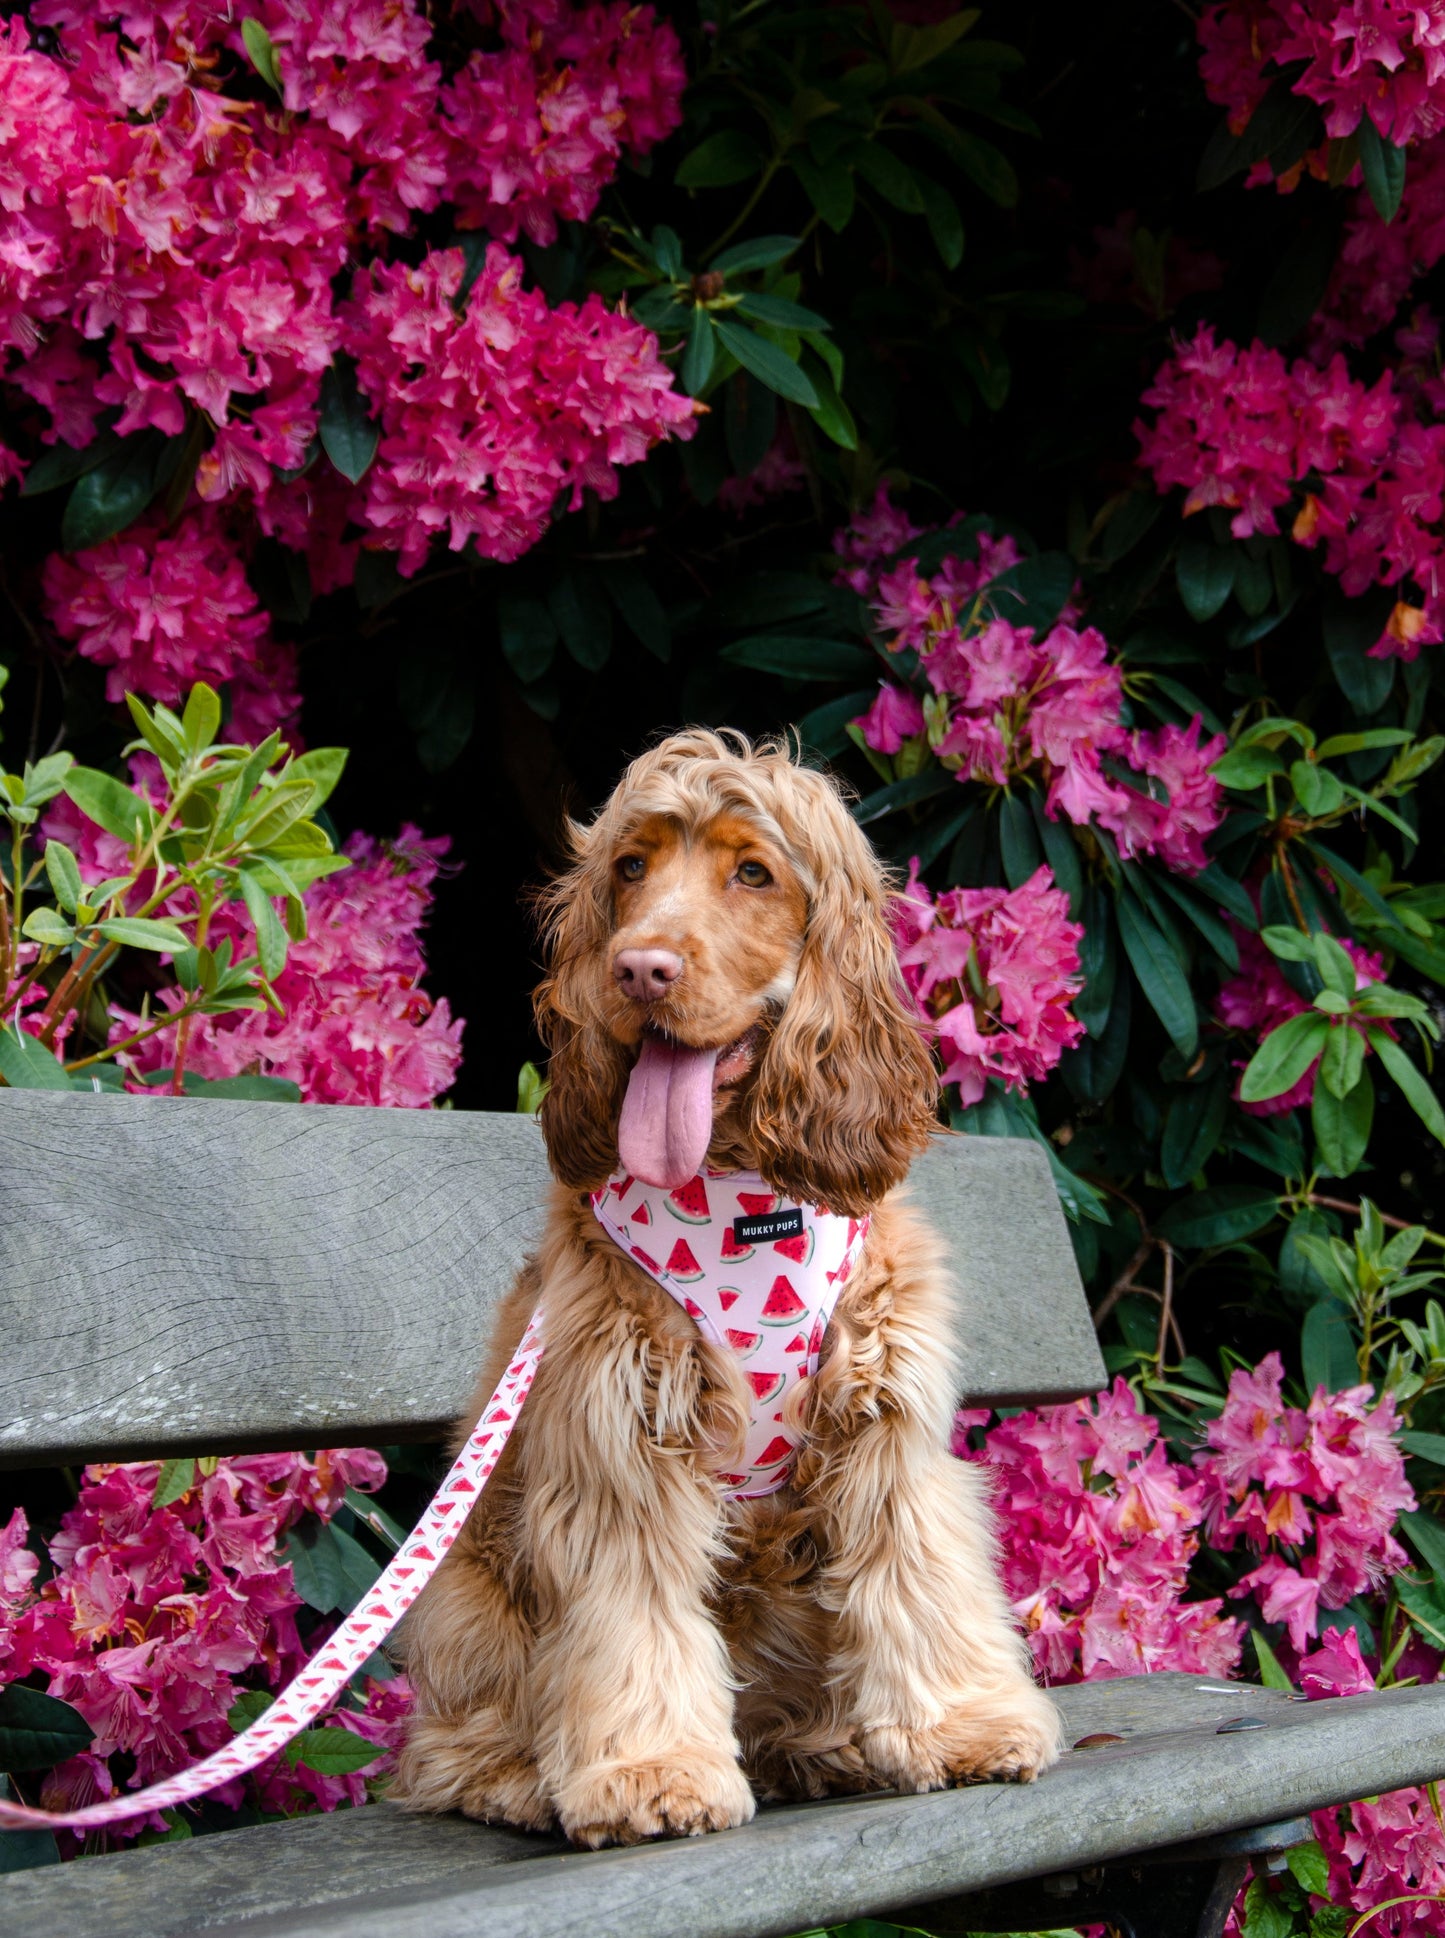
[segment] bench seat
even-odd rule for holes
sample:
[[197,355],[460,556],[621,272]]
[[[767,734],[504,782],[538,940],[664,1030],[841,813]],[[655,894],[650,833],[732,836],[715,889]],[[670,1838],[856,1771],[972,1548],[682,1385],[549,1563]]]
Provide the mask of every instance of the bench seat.
[[[1067,1687],[1056,1692],[1070,1739],[1107,1732],[1123,1742],[1072,1752],[1033,1786],[989,1785],[919,1797],[873,1796],[765,1809],[751,1827],[692,1840],[596,1853],[571,1852],[559,1841],[450,1818],[414,1819],[387,1805],[241,1829],[0,1877],[0,1926],[8,1933],[56,1931],[68,1938],[183,1938],[195,1932],[262,1938],[574,1938],[758,1938],[895,1910],[938,1930],[978,1928],[979,1907],[946,1902],[1043,1873],[1070,1875],[1113,1858],[1164,1852],[1217,1833],[1299,1817],[1332,1801],[1422,1782],[1445,1768],[1445,1684],[1307,1704],[1271,1690],[1170,1673]],[[1289,1823],[1264,1848],[1308,1836],[1308,1825]],[[1218,1734],[1220,1725],[1242,1717],[1266,1725]]]
[[[289,1938],[757,1938],[893,1912],[941,1934],[1111,1923],[1129,1938],[1218,1938],[1250,1852],[1276,1853],[1307,1837],[1309,1810],[1445,1776],[1445,1684],[1311,1704],[1244,1684],[1167,1673],[1058,1690],[1070,1744],[1098,1734],[1122,1740],[1072,1751],[1033,1787],[990,1785],[921,1797],[872,1796],[763,1810],[752,1826],[699,1839],[596,1854],[460,1819],[412,1819],[384,1804],[0,1874],[0,1933],[89,1938],[177,1938],[196,1932]],[[0,1467],[440,1438],[467,1397],[491,1314],[539,1231],[550,1186],[536,1124],[516,1117],[0,1091]],[[957,1321],[965,1400],[1001,1405],[1066,1400],[1098,1390],[1105,1375],[1045,1154],[1031,1142],[942,1137],[916,1168],[916,1195],[941,1232],[965,1289]]]

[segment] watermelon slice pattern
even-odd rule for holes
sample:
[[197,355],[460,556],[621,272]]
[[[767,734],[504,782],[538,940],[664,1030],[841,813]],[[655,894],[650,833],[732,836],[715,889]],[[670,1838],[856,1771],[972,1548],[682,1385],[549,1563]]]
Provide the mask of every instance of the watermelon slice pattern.
[[[756,1173],[721,1173],[711,1169],[673,1192],[621,1174],[591,1198],[595,1215],[610,1237],[682,1305],[708,1340],[746,1361],[752,1408],[741,1472],[717,1475],[721,1485],[736,1498],[757,1498],[774,1492],[790,1480],[798,1442],[775,1409],[784,1386],[816,1372],[826,1325],[866,1239],[868,1224],[802,1205],[804,1232],[799,1238],[740,1247],[731,1236],[734,1218],[795,1209],[793,1202],[771,1192]],[[653,1235],[666,1228],[670,1217],[688,1225],[687,1237],[672,1244],[663,1266],[636,1241],[638,1229]]]

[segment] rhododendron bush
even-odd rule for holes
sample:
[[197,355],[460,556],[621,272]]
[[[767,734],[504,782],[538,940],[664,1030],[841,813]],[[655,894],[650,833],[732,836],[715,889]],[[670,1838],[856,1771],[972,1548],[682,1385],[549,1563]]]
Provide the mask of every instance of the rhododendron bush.
[[[694,719],[798,734],[857,789],[857,815],[896,869],[899,967],[961,1131],[1033,1139],[1056,1178],[1112,1385],[1079,1405],[958,1421],[955,1452],[985,1468],[1003,1515],[1007,1589],[1048,1679],[1165,1669],[1257,1675],[1314,1696],[1436,1676],[1445,1640],[1445,1124],[1436,1071],[1445,982],[1439,731],[1445,612],[1445,6],[1377,0],[1215,0],[1197,13],[900,0],[803,11],[780,0],[425,0],[135,4],[28,0],[0,32],[0,604],[4,604],[0,1079],[408,1106],[536,1102],[524,996],[536,970],[518,893],[558,860],[562,830],[656,729]],[[80,1798],[190,1760],[262,1704],[385,1555],[381,1456],[320,1452],[88,1471],[0,1499],[0,1737],[48,1702],[53,1754],[11,1763],[26,1793]],[[1341,1938],[1349,1919],[1445,1933],[1445,1842],[1431,1797],[1408,1792],[1324,1814],[1289,1873],[1256,1878],[1236,1911],[1247,1938]],[[357,1803],[381,1781],[406,1691],[376,1660],[311,1743],[193,1821]],[[420,1498],[416,1472],[384,1482],[398,1515]]]

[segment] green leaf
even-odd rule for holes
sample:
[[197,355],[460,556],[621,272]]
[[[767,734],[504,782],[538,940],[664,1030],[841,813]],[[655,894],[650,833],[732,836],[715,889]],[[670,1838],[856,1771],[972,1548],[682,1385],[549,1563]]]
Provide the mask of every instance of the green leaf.
[[1378,214],[1386,224],[1391,223],[1400,206],[1406,174],[1406,150],[1381,136],[1367,112],[1362,116],[1356,131],[1360,162],[1366,188]]
[[[11,1829],[0,1833],[0,1874],[22,1871],[60,1863],[60,1853],[54,1834],[43,1829],[31,1830]],[[0,1771],[0,1799],[9,1799],[14,1795],[9,1778]]]
[[998,804],[1000,846],[1005,878],[1010,888],[1017,888],[1029,879],[1044,861],[1041,844],[1028,801],[1021,795],[1005,790]]
[[665,610],[644,573],[634,565],[609,563],[599,569],[605,588],[625,623],[644,647],[660,661],[667,662],[671,654],[671,627]]
[[183,1078],[184,1094],[226,1100],[263,1101],[273,1103],[297,1103],[301,1101],[300,1086],[293,1080],[255,1073],[220,1079],[200,1079],[187,1072]]
[[1261,1631],[1252,1628],[1250,1635],[1262,1684],[1266,1687],[1293,1693],[1293,1685]]
[[1218,1143],[1228,1109],[1230,1081],[1223,1071],[1208,1081],[1188,1085],[1175,1092],[1167,1113],[1161,1145],[1161,1168],[1166,1184],[1175,1190],[1184,1187],[1200,1170]]
[[70,483],[113,455],[121,447],[121,439],[112,431],[102,431],[85,446],[77,448],[60,441],[46,449],[28,466],[20,491],[20,497],[33,497]]
[[63,549],[69,553],[89,548],[120,532],[141,515],[159,488],[159,465],[168,441],[154,431],[143,431],[125,438],[110,455],[79,477],[73,485],[62,517],[61,536]]
[[597,672],[606,664],[612,649],[612,611],[595,576],[584,566],[557,574],[548,587],[546,603],[572,659],[585,670]]
[[1236,1242],[1262,1231],[1274,1220],[1278,1210],[1278,1195],[1264,1187],[1248,1185],[1225,1185],[1188,1195],[1171,1203],[1154,1226],[1158,1235],[1180,1249],[1203,1249]]
[[779,347],[742,325],[719,318],[714,325],[718,337],[740,365],[768,388],[789,401],[814,409],[819,400],[812,384],[791,358]]
[[1359,1080],[1363,1066],[1365,1043],[1362,1034],[1348,1024],[1340,1024],[1330,1030],[1325,1050],[1322,1057],[1320,1074],[1324,1087],[1338,1100],[1348,1096]]
[[1445,1435],[1417,1430],[1408,1430],[1397,1435],[1398,1443],[1407,1453],[1426,1460],[1445,1470]]
[[1279,753],[1265,746],[1232,747],[1214,763],[1210,771],[1222,786],[1244,791],[1248,791],[1263,784],[1266,779],[1284,772],[1285,764]]
[[1366,1030],[1371,1044],[1402,1093],[1426,1127],[1440,1142],[1445,1143],[1445,1112],[1428,1081],[1401,1045],[1379,1025],[1370,1025]]
[[1316,967],[1326,987],[1336,991],[1347,1000],[1353,999],[1356,986],[1356,973],[1354,963],[1340,943],[1325,931],[1321,930],[1313,935],[1313,947]]
[[965,235],[962,218],[956,201],[940,184],[923,175],[916,175],[915,180],[924,205],[924,213],[933,242],[945,267],[950,270],[957,269],[964,253]]
[[1298,1083],[1326,1047],[1330,1026],[1324,1017],[1313,1011],[1292,1018],[1265,1037],[1246,1068],[1240,1086],[1240,1098],[1243,1103],[1263,1102],[1285,1093]]
[[171,953],[190,947],[190,937],[174,922],[149,918],[118,917],[99,923],[97,932],[109,942],[159,953]]
[[781,330],[802,331],[828,331],[831,327],[828,320],[810,309],[768,292],[748,292],[739,298],[734,307],[736,312],[752,320]]
[[784,261],[801,245],[798,237],[770,235],[733,245],[713,258],[708,265],[710,270],[726,276],[772,267]]
[[895,207],[905,213],[920,214],[924,213],[924,200],[912,170],[891,151],[876,140],[870,140],[857,146],[848,156],[858,176]]
[[541,678],[551,667],[558,636],[557,627],[547,608],[537,599],[504,594],[498,598],[497,615],[502,651],[512,671],[525,686]]
[[855,821],[864,826],[902,807],[917,805],[923,801],[953,790],[957,784],[954,775],[944,768],[933,766],[915,775],[891,782],[854,804],[852,811]]
[[61,1061],[35,1038],[13,1024],[0,1029],[0,1074],[8,1086],[19,1089],[71,1090],[71,1080]]
[[791,158],[791,165],[821,220],[836,234],[842,233],[852,219],[856,203],[856,190],[852,172],[842,160],[835,159],[825,165],[800,152]]
[[[1354,1083],[1342,1095],[1325,1080],[1317,1081],[1311,1108],[1312,1127],[1321,1160],[1336,1179],[1351,1176],[1365,1157],[1373,1122],[1375,1095],[1372,1077],[1361,1068]],[[1349,1036],[1362,1043],[1356,1030],[1341,1028],[1331,1032],[1331,1048],[1337,1037]],[[1326,1070],[1322,1064],[1321,1079],[1326,1079]]]
[[1395,660],[1370,658],[1369,652],[1382,634],[1395,599],[1394,591],[1377,587],[1362,597],[1350,600],[1333,590],[1325,599],[1322,615],[1323,641],[1335,680],[1355,713],[1365,718],[1382,708],[1395,682]]
[[1445,1608],[1423,1583],[1412,1581],[1408,1576],[1400,1575],[1391,1582],[1391,1588],[1409,1614],[1412,1623],[1436,1648],[1445,1648]]
[[11,1771],[47,1769],[88,1748],[95,1732],[71,1705],[15,1682],[0,1690],[0,1766]]
[[227,1722],[237,1735],[260,1718],[270,1707],[274,1698],[266,1692],[258,1690],[245,1690],[236,1699],[227,1712]]
[[1144,994],[1182,1058],[1192,1062],[1198,1043],[1198,1022],[1194,997],[1187,977],[1167,937],[1133,894],[1127,891],[1118,898],[1117,915],[1120,938]]
[[1297,800],[1307,816],[1322,817],[1335,813],[1343,799],[1343,788],[1339,777],[1327,768],[1312,761],[1300,759],[1292,763],[1289,770],[1290,782]]
[[246,52],[257,73],[279,97],[284,93],[277,52],[268,31],[259,19],[246,16],[241,22],[241,33]]
[[75,938],[74,928],[54,909],[39,907],[25,917],[21,930],[25,937],[47,947],[61,948],[69,947]]
[[711,313],[700,304],[694,306],[689,326],[688,337],[681,365],[682,385],[689,395],[697,397],[705,390],[714,368],[716,344]]
[[1328,1392],[1337,1392],[1358,1383],[1359,1375],[1356,1345],[1345,1309],[1338,1300],[1328,1297],[1316,1302],[1306,1314],[1301,1330],[1301,1364],[1306,1389],[1312,1393],[1321,1386]]
[[69,771],[63,783],[63,790],[84,815],[129,847],[149,835],[154,822],[153,811],[147,802],[117,779],[99,770],[76,766]]
[[1402,1529],[1412,1546],[1434,1575],[1438,1584],[1445,1588],[1445,1527],[1432,1515],[1416,1510],[1402,1513],[1397,1524]]
[[754,138],[740,130],[729,129],[710,136],[687,154],[678,166],[674,179],[678,187],[688,189],[730,186],[749,178],[761,169],[764,159],[762,148]]
[[818,402],[813,411],[814,420],[829,438],[843,450],[856,451],[859,443],[856,423],[848,406],[840,396],[830,373],[819,362],[811,364],[806,373],[818,394]]
[[870,651],[853,643],[804,635],[759,635],[723,646],[719,656],[730,663],[795,679],[818,680],[850,680],[876,671],[877,661]]
[[286,1746],[285,1754],[292,1767],[300,1766],[320,1774],[335,1775],[357,1772],[376,1762],[386,1751],[383,1745],[371,1742],[352,1731],[338,1726],[304,1730]]
[[995,145],[970,132],[955,130],[950,147],[960,167],[986,196],[1001,207],[1012,208],[1017,204],[1019,191],[1017,175],[1012,165]]
[[307,780],[313,784],[315,791],[312,802],[312,812],[328,799],[340,781],[348,759],[348,750],[340,747],[318,747],[310,750],[289,762],[285,770],[287,778]]
[[846,731],[847,723],[864,712],[875,697],[874,689],[866,688],[824,703],[805,714],[795,723],[804,748],[823,760],[835,759],[849,745]]
[[333,1524],[305,1519],[293,1528],[278,1558],[291,1566],[296,1591],[308,1605],[323,1613],[348,1612],[373,1585],[382,1568],[355,1539]]
[[900,75],[910,72],[937,58],[968,32],[979,18],[979,8],[969,8],[929,25],[917,27],[895,18],[891,40],[891,56],[894,72]]
[[164,1508],[181,1499],[195,1484],[197,1468],[195,1457],[181,1457],[166,1460],[161,1464],[151,1502],[152,1509]]
[[268,981],[274,981],[284,969],[288,951],[288,937],[271,898],[248,869],[240,872],[240,889],[256,933],[256,945],[262,971]]
[[380,426],[369,414],[369,402],[358,387],[355,361],[339,353],[322,377],[319,433],[322,446],[335,469],[352,484],[358,483],[372,463],[379,443]]
[[1270,925],[1261,930],[1261,938],[1272,953],[1281,959],[1293,962],[1314,964],[1316,959],[1314,933],[1307,935],[1297,929],[1281,925]]
[[181,722],[187,749],[193,756],[202,753],[214,743],[220,726],[222,711],[219,695],[206,682],[197,682],[192,688],[186,702]]
[[1291,1848],[1284,1854],[1290,1871],[1302,1888],[1312,1895],[1328,1899],[1330,1895],[1330,1875],[1328,1861],[1317,1841],[1311,1840]]
[[1176,577],[1181,598],[1190,616],[1198,623],[1207,622],[1222,609],[1234,587],[1236,568],[1236,555],[1233,549],[1221,547],[1202,537],[1190,535],[1181,542],[1176,560]]
[[1067,553],[1053,551],[1036,553],[1002,572],[985,587],[984,596],[996,615],[1016,627],[1030,626],[1041,639],[1056,623],[1074,588],[1077,568]]
[[1324,760],[1358,752],[1410,744],[1412,737],[1410,733],[1402,729],[1382,728],[1331,736],[1316,749],[1317,759]]

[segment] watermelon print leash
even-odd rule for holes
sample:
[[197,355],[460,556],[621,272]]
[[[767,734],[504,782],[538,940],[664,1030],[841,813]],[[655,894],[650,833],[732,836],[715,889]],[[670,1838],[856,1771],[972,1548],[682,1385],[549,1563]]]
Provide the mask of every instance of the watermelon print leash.
[[717,1475],[729,1496],[740,1499],[763,1498],[785,1485],[791,1476],[801,1435],[789,1420],[786,1402],[801,1380],[816,1373],[825,1329],[867,1234],[869,1224],[781,1197],[757,1173],[707,1171],[671,1191],[622,1174],[592,1196],[593,1212],[610,1237],[688,1312],[706,1338],[739,1357],[751,1396],[751,1414],[739,1472]]
[[0,1799],[0,1829],[95,1829],[194,1799],[222,1783],[254,1770],[316,1719],[388,1635],[434,1573],[497,1464],[530,1389],[543,1349],[541,1307],[533,1313],[518,1349],[472,1433],[419,1522],[360,1605],[260,1717],[229,1744],[189,1767],[145,1788],[66,1812],[53,1812]]

